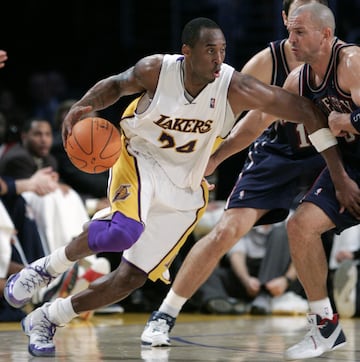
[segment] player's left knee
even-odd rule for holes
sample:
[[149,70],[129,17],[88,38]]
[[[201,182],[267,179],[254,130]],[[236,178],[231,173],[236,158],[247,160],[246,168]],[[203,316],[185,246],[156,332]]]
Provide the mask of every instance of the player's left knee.
[[120,252],[129,248],[138,240],[144,229],[144,225],[143,224],[120,213],[116,211],[111,220],[93,220],[89,226],[88,239],[88,244],[91,250],[98,252]]

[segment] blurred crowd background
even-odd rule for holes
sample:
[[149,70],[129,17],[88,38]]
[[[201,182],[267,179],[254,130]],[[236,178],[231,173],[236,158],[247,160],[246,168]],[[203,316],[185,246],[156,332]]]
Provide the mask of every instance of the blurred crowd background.
[[[9,59],[5,68],[0,75],[0,111],[10,107],[12,102],[16,102],[19,108],[27,110],[32,109],[42,102],[56,102],[63,99],[80,97],[86,89],[101,78],[120,71],[131,65],[142,56],[158,52],[180,52],[180,31],[186,21],[197,16],[205,16],[214,19],[223,29],[227,38],[228,44],[226,61],[239,69],[253,55],[271,41],[282,37],[286,34],[281,18],[282,0],[155,0],[151,1],[139,0],[110,0],[92,3],[84,0],[79,0],[52,2],[41,0],[35,0],[31,2],[7,2],[1,6],[0,34],[0,47],[8,52]],[[330,0],[330,6],[335,13],[338,26],[337,35],[344,40],[357,42],[360,37],[360,25],[358,18],[360,7],[360,0]],[[108,110],[107,117],[114,121],[118,121],[119,113],[117,107],[122,107],[127,103],[125,99],[113,109]]]

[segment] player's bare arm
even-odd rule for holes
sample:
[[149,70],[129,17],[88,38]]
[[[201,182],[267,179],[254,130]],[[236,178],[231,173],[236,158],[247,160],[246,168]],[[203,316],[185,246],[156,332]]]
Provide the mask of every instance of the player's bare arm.
[[251,76],[242,74],[235,71],[229,90],[228,99],[235,115],[240,115],[244,110],[256,109],[273,116],[273,120],[278,119],[282,119],[295,122],[307,124],[310,132],[317,130],[327,124],[327,119],[315,105],[308,99],[289,92],[277,86],[268,85]]
[[[247,122],[243,117],[232,130],[225,140],[211,157],[210,157],[205,174],[207,176],[213,173],[220,163],[232,155],[244,149],[251,144],[251,142],[259,136],[266,127],[261,125],[260,119],[257,121],[253,118],[259,116],[259,112],[253,111],[249,112],[254,113],[252,117],[249,116],[245,119],[252,118]],[[252,76],[261,81],[267,84],[271,84],[271,78],[273,63],[270,49],[267,47],[253,56],[243,67],[240,74],[246,74]]]
[[238,114],[245,110],[252,109],[243,119],[239,121],[225,141],[220,146],[210,159],[206,171],[206,175],[211,174],[220,163],[227,158],[249,146],[271,123],[278,119],[284,119],[291,121],[305,123],[309,123],[309,129],[316,130],[326,125],[326,118],[315,106],[310,100],[295,94],[276,86],[271,86],[259,81],[255,78],[246,74],[235,73],[231,85],[229,92],[229,100],[235,114]]
[[[340,62],[338,68],[338,81],[341,89],[350,94],[355,104],[360,105],[360,48],[356,46],[352,47],[348,47],[341,50],[340,57]],[[360,109],[351,113],[340,113],[335,111],[331,112],[328,119],[330,128],[334,136],[346,136],[349,134],[360,134]]]
[[[360,49],[354,46],[342,49],[337,73],[340,88],[344,91],[351,94],[353,102],[358,105],[360,104],[360,63],[359,59],[360,53]],[[360,191],[356,183],[346,175],[346,171],[341,175],[343,179],[336,180],[337,175],[336,170],[331,174],[337,193],[337,198],[342,206],[342,210],[346,209],[360,220]],[[360,134],[360,107],[351,113],[344,113],[341,115],[336,112],[332,112],[329,116],[329,125],[334,135],[342,136],[345,134]],[[337,131],[334,131],[334,125],[337,127]]]
[[269,46],[258,53],[249,60],[243,67],[241,71],[242,74],[246,74],[250,75],[267,84],[271,84],[271,79],[273,64],[273,60]]
[[63,125],[63,141],[65,142],[68,135],[71,131],[72,126],[80,119],[90,112],[104,109],[114,104],[123,96],[135,94],[147,91],[151,97],[155,91],[161,66],[163,55],[153,55],[141,59],[132,67],[120,73],[101,80],[88,90],[82,98],[72,106],[65,119]]
[[274,121],[275,117],[267,114],[266,115],[261,112],[256,110],[249,111],[242,119],[241,118],[233,128],[230,133],[211,156],[207,166],[205,176],[212,174],[219,165],[221,163],[226,159],[235,154],[243,150],[251,144],[255,139],[259,137],[268,126]]
[[[227,158],[249,146],[256,138],[260,136],[265,129],[269,127],[272,123],[278,119],[292,120],[289,118],[283,118],[277,117],[272,114],[266,113],[259,110],[252,110],[238,122],[226,139],[214,153],[210,159],[211,167],[209,167],[208,171],[217,166]],[[289,92],[295,95],[294,102],[285,105],[285,108],[292,108],[293,103],[298,101],[303,102],[304,100],[304,108],[306,106],[315,111],[316,115],[311,117],[309,121],[304,119],[302,123],[309,125],[309,129],[316,130],[322,127],[326,126],[326,117],[314,106],[312,102],[302,97],[296,96],[298,88],[298,69],[289,75],[289,80],[287,81],[286,94]],[[279,87],[271,86],[271,88],[280,89]],[[294,122],[299,122],[299,119],[293,119]],[[290,98],[288,102],[292,102]]]

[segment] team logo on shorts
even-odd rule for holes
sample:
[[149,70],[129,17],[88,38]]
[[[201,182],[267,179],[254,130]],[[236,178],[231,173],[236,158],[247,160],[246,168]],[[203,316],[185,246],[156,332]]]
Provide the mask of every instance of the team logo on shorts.
[[243,190],[242,189],[239,193],[239,199],[243,199],[245,195],[245,191]]
[[122,183],[115,193],[115,195],[112,201],[113,202],[117,201],[124,200],[130,195],[130,191],[129,190],[131,186],[130,184],[123,184]]
[[321,193],[323,189],[321,188],[319,188],[313,193],[317,196]]
[[215,108],[215,98],[211,98],[210,101],[210,108]]

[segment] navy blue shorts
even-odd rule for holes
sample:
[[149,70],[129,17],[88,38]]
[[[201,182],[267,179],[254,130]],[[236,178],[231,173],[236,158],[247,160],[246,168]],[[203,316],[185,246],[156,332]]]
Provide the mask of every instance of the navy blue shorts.
[[[335,189],[328,170],[327,167],[321,174],[309,191],[305,196],[302,201],[311,202],[321,208],[328,216],[336,226],[334,230],[336,234],[340,234],[343,230],[359,224],[359,221],[356,219],[347,211],[340,213],[340,205],[336,197]],[[360,186],[360,171],[350,167],[346,167],[346,170],[351,178]]]
[[288,215],[290,209],[296,207],[297,203],[314,182],[316,178],[325,167],[325,161],[321,155],[317,154],[300,159],[293,159],[282,154],[274,152],[267,152],[264,148],[260,147],[250,154],[227,201],[225,209],[240,208],[269,209],[270,211],[257,221],[256,225],[275,223],[284,220]]

